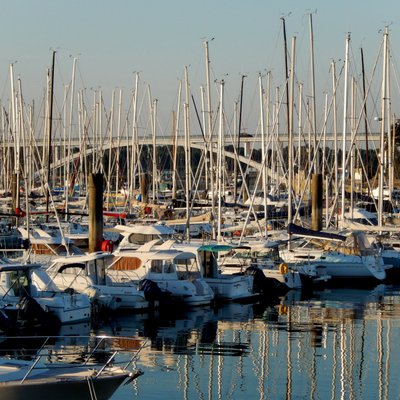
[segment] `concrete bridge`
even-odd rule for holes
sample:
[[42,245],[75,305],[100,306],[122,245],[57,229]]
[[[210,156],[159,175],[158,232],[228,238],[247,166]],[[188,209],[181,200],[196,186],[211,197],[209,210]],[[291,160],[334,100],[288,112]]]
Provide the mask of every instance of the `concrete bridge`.
[[[83,155],[89,156],[97,152],[103,153],[111,149],[124,148],[132,149],[132,138],[101,138],[92,137],[87,137],[85,141],[78,138],[72,138],[66,141],[58,139],[53,139],[52,144],[53,151],[51,169],[58,169],[66,164],[66,157],[60,157],[64,153],[69,145],[71,149],[72,155],[69,160],[71,163]],[[261,149],[261,141],[260,134],[254,137],[250,135],[246,135],[240,138],[241,147],[244,148],[244,156],[237,156],[240,162],[260,172],[263,164],[251,159],[250,154],[252,148],[257,149]],[[185,147],[185,140],[181,135],[177,138],[170,136],[157,136],[155,142],[157,146],[172,146]],[[204,150],[206,146],[203,136],[199,135],[192,135],[190,139],[190,147],[195,149]],[[274,136],[274,150],[278,145],[283,148],[287,146],[288,138],[287,134],[280,134]],[[152,137],[150,135],[143,137],[139,137],[136,146],[152,146],[154,142]],[[380,135],[376,133],[369,135],[370,142],[369,146],[371,149],[379,146]],[[43,147],[48,145],[46,139],[36,139],[36,145],[40,154],[43,154]],[[356,139],[360,148],[365,148],[365,134],[358,134]],[[328,134],[325,138],[325,142],[328,147],[333,146],[333,134]],[[233,159],[237,158],[234,152],[224,150],[224,156]],[[233,146],[232,140],[231,136],[225,136],[225,146]],[[218,151],[217,140],[214,136],[212,150],[215,155]],[[267,175],[276,178],[277,173],[266,167]],[[14,143],[10,141],[2,144],[6,147],[13,147]],[[282,172],[279,176],[279,182],[287,180]],[[338,136],[338,147],[341,148],[341,142],[342,138],[340,134]],[[296,137],[293,142],[295,147],[299,144]],[[271,138],[270,143],[266,146],[271,149]],[[39,174],[44,171],[40,170],[36,172]]]

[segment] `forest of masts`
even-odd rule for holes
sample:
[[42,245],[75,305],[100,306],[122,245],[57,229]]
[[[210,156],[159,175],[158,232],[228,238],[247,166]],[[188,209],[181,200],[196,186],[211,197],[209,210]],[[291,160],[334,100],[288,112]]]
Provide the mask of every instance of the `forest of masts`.
[[[252,78],[242,74],[239,94],[231,107],[226,107],[224,89],[228,81],[210,78],[212,73],[208,41],[204,42],[205,64],[205,83],[193,93],[187,66],[179,83],[176,104],[166,127],[162,129],[158,114],[159,104],[149,85],[141,82],[140,73],[135,73],[134,87],[126,101],[122,89],[114,89],[107,107],[102,90],[95,90],[90,100],[88,89],[78,87],[77,81],[78,58],[73,59],[71,81],[64,86],[62,95],[55,90],[57,79],[54,75],[56,55],[53,51],[53,62],[47,73],[47,86],[39,106],[33,101],[29,105],[24,102],[22,78],[15,78],[14,64],[9,65],[10,98],[0,109],[0,156],[1,162],[0,189],[7,193],[11,192],[13,180],[28,193],[38,190],[43,194],[58,186],[72,188],[79,185],[82,194],[86,193],[88,173],[103,173],[107,193],[119,193],[123,188],[129,196],[138,193],[143,174],[148,178],[151,193],[149,201],[157,203],[160,182],[165,172],[169,170],[173,198],[180,190],[193,199],[202,188],[210,192],[214,205],[218,194],[233,189],[237,201],[257,191],[288,190],[289,200],[295,203],[310,199],[310,180],[314,173],[322,174],[324,185],[323,193],[330,208],[345,207],[345,192],[369,194],[376,187],[393,189],[399,176],[398,140],[400,136],[400,126],[394,110],[392,82],[398,83],[387,27],[370,74],[365,73],[363,48],[360,53],[361,71],[356,70],[356,61],[352,56],[350,34],[345,39],[345,56],[340,63],[333,61],[329,67],[331,85],[322,95],[321,114],[317,116],[312,18],[310,13],[310,44],[309,48],[310,72],[307,93],[301,78],[296,73],[296,37],[292,37],[289,45],[286,40],[285,20],[282,18],[284,38],[284,81],[276,86],[271,72],[257,74],[257,100],[246,118],[242,117],[246,108],[245,83]],[[193,138],[202,138],[204,146],[196,149],[191,146]],[[244,128],[244,119],[256,122],[253,128]],[[247,160],[258,161],[259,169],[250,168]],[[255,174],[250,187],[247,175],[251,172]]]

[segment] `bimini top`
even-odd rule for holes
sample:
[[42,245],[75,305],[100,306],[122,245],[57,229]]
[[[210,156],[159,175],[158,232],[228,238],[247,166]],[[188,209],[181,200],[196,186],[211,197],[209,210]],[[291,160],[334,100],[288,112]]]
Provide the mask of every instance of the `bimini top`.
[[196,258],[195,254],[191,252],[185,252],[177,250],[158,250],[160,251],[144,252],[139,251],[135,253],[135,256],[145,261],[150,260],[164,260],[169,261],[176,260],[191,259]]
[[197,250],[200,251],[219,252],[223,252],[229,251],[235,248],[235,247],[230,245],[216,244],[206,244],[208,245],[203,245],[198,248]]

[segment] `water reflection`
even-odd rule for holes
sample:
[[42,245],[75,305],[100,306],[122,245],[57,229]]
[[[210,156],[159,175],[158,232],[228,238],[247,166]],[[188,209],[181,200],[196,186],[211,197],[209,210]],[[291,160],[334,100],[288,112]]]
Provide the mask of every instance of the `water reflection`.
[[246,304],[233,303],[217,308],[200,308],[167,314],[134,314],[113,316],[108,323],[101,328],[104,333],[116,336],[133,336],[146,337],[149,341],[149,351],[155,351],[168,352],[176,354],[210,354],[214,355],[223,354],[230,356],[243,355],[248,349],[246,345],[230,341],[222,342],[218,339],[218,332],[220,323],[227,322],[238,324],[237,329],[242,329],[240,324],[254,320],[253,304]]
[[400,398],[400,389],[396,382],[400,359],[398,340],[400,336],[400,290],[398,286],[380,285],[369,289],[332,288],[305,294],[297,291],[289,292],[276,303],[242,304],[228,304],[215,309],[208,308],[189,311],[176,312],[168,316],[141,314],[117,316],[101,327],[100,332],[123,336],[137,336],[148,339],[148,345],[143,349],[137,366],[144,370],[145,374],[135,382],[135,391],[120,391],[112,398],[116,400],[137,397],[144,399],[172,398],[195,399],[236,399],[245,397],[252,399],[380,399]]

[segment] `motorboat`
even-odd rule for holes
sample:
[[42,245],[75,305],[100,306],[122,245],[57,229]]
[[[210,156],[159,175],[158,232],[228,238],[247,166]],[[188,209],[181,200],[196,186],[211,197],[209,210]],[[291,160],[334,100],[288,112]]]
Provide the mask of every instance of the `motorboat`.
[[160,240],[156,239],[147,243],[136,250],[131,250],[124,247],[120,247],[113,253],[114,259],[112,263],[107,270],[107,275],[115,282],[129,282],[138,284],[144,280],[151,282],[155,282],[162,291],[169,294],[175,299],[181,301],[188,306],[192,306],[209,305],[214,299],[214,293],[210,286],[204,279],[201,274],[195,253],[187,251],[182,251],[171,248],[173,241],[164,242],[162,245],[158,245]]
[[254,276],[242,274],[221,274],[219,270],[218,259],[218,254],[221,252],[228,252],[232,250],[233,246],[218,244],[210,244],[206,245],[203,245],[197,248],[202,272],[204,279],[210,286],[214,292],[217,300],[228,301],[238,301],[251,299],[259,295],[254,286]]
[[128,309],[133,310],[146,309],[156,304],[146,301],[145,291],[141,290],[140,281],[129,281],[115,280],[112,274],[108,274],[108,267],[112,262],[113,259],[110,253],[100,251],[80,256],[78,255],[67,256],[56,258],[47,269],[47,272],[58,288],[65,290],[72,289],[80,293],[86,293],[96,306],[109,309]]
[[7,262],[3,262],[0,266],[0,293],[3,304],[2,310],[13,323],[22,318],[28,320],[37,319],[45,322],[53,317],[61,324],[82,322],[90,320],[91,312],[91,307],[88,295],[76,293],[72,291],[62,291],[57,288],[43,269],[37,264],[22,264]]
[[116,225],[114,229],[120,233],[122,237],[117,247],[122,250],[135,250],[147,243],[152,242],[157,239],[161,242],[167,241],[178,233],[172,228],[164,224],[156,223],[152,224],[144,224],[122,225]]
[[[127,256],[128,252],[135,249],[141,252],[142,256],[146,253],[146,250],[169,250],[173,249],[177,251],[188,252],[194,254],[197,259],[197,265],[199,266],[203,281],[211,288],[215,295],[216,300],[229,301],[235,301],[248,299],[259,295],[253,291],[253,277],[241,275],[224,275],[219,272],[217,260],[213,253],[227,252],[232,246],[219,245],[215,244],[206,246],[201,242],[191,241],[190,243],[176,242],[173,238],[176,232],[168,226],[160,224],[154,224],[152,225],[141,225],[125,227],[123,226],[119,228],[123,233],[123,238],[114,254],[116,256]],[[149,279],[159,279],[159,277],[154,278],[153,274]],[[144,243],[139,249],[138,245],[139,243]],[[159,286],[161,284],[156,280]],[[170,279],[172,275],[168,275]]]

